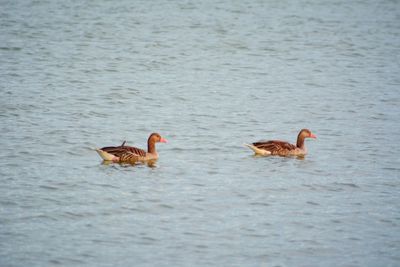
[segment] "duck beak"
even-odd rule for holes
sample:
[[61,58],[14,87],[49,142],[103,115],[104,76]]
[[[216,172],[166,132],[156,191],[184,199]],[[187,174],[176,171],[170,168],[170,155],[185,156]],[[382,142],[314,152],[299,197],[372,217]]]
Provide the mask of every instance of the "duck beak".
[[317,138],[316,135],[315,135],[311,133],[309,137],[312,138],[316,139]]
[[163,143],[167,143],[167,140],[161,137],[160,141],[159,142]]

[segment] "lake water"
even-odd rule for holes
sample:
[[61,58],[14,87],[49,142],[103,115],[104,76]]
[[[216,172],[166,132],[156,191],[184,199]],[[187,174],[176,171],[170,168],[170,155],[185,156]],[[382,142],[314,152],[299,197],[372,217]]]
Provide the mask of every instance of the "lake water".
[[[258,1],[91,1],[1,0],[0,11],[0,266],[400,266],[400,1],[282,1],[278,0]],[[126,139],[128,144],[145,148],[150,132],[158,132],[170,142],[157,146],[160,157],[155,167],[103,164],[93,148],[119,144]],[[304,159],[273,157],[256,157],[242,144],[264,139],[281,139],[294,142],[300,128],[310,128],[319,138],[305,142],[310,154]]]

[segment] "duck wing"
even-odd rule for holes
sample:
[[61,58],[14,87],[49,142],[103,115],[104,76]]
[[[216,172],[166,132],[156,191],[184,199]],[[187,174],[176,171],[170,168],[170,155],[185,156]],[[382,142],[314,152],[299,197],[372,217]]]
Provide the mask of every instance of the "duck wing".
[[104,147],[100,149],[121,159],[127,157],[145,157],[147,152],[142,149],[130,146],[124,146],[124,143],[123,146],[111,147],[113,146],[108,147]]
[[273,155],[285,155],[289,153],[291,151],[296,149],[297,147],[294,145],[287,142],[276,140],[272,140],[268,141],[262,141],[253,143],[254,146],[260,149],[262,149],[268,151]]

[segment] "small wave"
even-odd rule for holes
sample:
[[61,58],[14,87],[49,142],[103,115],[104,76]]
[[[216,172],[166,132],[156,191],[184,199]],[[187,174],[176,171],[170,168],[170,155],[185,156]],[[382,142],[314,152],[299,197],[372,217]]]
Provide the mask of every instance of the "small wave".
[[162,204],[158,205],[159,207],[169,209],[174,209],[174,207],[170,205],[165,204]]
[[58,188],[56,187],[51,186],[47,185],[42,185],[38,187],[41,187],[39,188],[50,190],[58,190]]
[[145,209],[134,207],[122,207],[121,209],[134,212],[146,213],[149,212]]
[[7,206],[15,206],[19,205],[15,202],[8,200],[1,200],[0,202],[0,206],[6,207]]
[[250,205],[255,206],[270,206],[270,204],[261,202],[253,202],[251,203],[250,204]]
[[315,203],[317,202],[307,201],[306,203],[311,205],[318,206],[321,204]]
[[0,47],[0,50],[11,51],[20,51],[23,49],[20,47]]
[[360,188],[360,187],[353,183],[344,183],[336,182],[332,184],[336,185],[345,186],[353,188]]
[[266,238],[267,236],[268,235],[258,234],[244,234],[245,236],[259,238]]
[[37,219],[46,219],[54,221],[57,221],[57,219],[53,217],[46,214],[36,214],[38,215],[33,215],[21,217],[20,219],[23,221],[29,221]]
[[200,234],[193,232],[183,232],[183,235],[192,236],[202,236]]
[[108,239],[92,239],[91,241],[94,243],[98,243],[113,244],[118,244],[119,242]]
[[105,184],[91,183],[91,185],[98,186],[105,188],[110,188],[117,189],[120,187],[109,184]]

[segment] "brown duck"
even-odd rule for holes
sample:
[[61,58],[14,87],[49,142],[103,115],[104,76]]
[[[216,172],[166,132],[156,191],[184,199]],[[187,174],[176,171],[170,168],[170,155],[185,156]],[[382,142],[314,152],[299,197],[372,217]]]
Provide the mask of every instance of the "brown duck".
[[261,155],[265,156],[267,155],[290,156],[304,156],[307,154],[307,150],[305,146],[305,138],[317,138],[310,130],[306,129],[302,129],[298,134],[297,141],[296,145],[283,141],[278,140],[262,141],[257,142],[250,144],[245,145],[254,151],[256,155]]
[[168,142],[157,133],[152,133],[149,137],[147,142],[148,146],[147,152],[142,149],[130,146],[125,146],[126,140],[120,146],[116,146],[104,147],[96,150],[102,159],[106,161],[110,161],[124,163],[122,162],[131,163],[144,162],[158,159],[158,154],[156,150],[155,144],[158,142],[164,143]]

